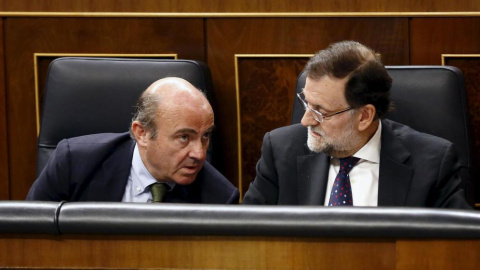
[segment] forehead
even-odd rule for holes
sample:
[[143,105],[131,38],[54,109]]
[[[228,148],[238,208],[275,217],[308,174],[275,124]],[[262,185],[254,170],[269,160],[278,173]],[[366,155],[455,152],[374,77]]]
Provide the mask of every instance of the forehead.
[[189,106],[186,104],[171,104],[158,112],[156,122],[158,133],[173,134],[178,131],[186,129],[193,130],[200,134],[203,133],[214,126],[214,118],[213,113],[210,107],[201,105],[197,106]]
[[312,79],[307,77],[304,92],[305,97],[309,103],[317,105],[322,105],[326,107],[326,108],[344,105],[346,104],[345,95],[344,96],[345,89],[345,85],[348,79],[349,78],[340,79],[332,77],[326,75],[317,80]]

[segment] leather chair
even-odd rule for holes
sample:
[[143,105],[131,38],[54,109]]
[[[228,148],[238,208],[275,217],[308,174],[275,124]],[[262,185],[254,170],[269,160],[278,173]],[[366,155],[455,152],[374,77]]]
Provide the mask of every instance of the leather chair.
[[124,132],[128,131],[138,97],[149,85],[160,78],[172,76],[184,78],[203,91],[208,93],[212,87],[210,71],[206,65],[198,61],[184,60],[130,59],[100,58],[85,58],[68,57],[55,59],[49,66],[43,103],[43,111],[41,117],[41,126],[38,139],[37,166],[37,177],[46,164],[51,154],[61,139],[96,133],[115,132]]
[[[465,85],[462,72],[457,68],[450,66],[386,66],[387,71],[393,80],[391,91],[391,98],[395,109],[387,114],[386,118],[390,119],[409,126],[419,131],[430,134],[449,140],[455,144],[461,166],[462,186],[466,192],[468,201],[473,204],[473,183],[472,168],[471,139]],[[304,113],[303,107],[296,97],[294,104],[291,123],[299,123]],[[298,78],[296,86],[296,93],[301,92],[305,84],[306,75],[303,71]]]

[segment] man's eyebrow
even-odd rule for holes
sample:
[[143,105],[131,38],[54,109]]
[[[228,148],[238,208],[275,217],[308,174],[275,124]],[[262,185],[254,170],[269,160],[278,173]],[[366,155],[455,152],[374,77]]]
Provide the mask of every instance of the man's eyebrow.
[[323,110],[328,111],[328,109],[327,109],[323,106],[319,104],[313,104],[313,106],[317,107],[316,110]]
[[307,96],[306,97],[304,90],[305,92],[305,88],[303,88],[303,92],[302,90],[304,97],[304,98],[308,105],[317,107],[318,108],[314,108],[317,110],[322,109],[322,110],[326,110],[323,106],[318,104],[314,104],[308,101]]
[[[182,134],[186,133],[191,134],[195,134],[195,135],[199,133],[195,130],[190,128],[183,128],[178,130],[174,133],[177,134]],[[211,132],[216,128],[215,125],[213,125],[205,132]]]
[[[327,109],[323,106],[319,104],[314,104],[307,101],[307,105],[308,103],[313,108],[316,110],[323,110],[328,111],[328,109]],[[317,108],[314,108],[315,106]]]
[[[332,112],[332,110],[330,110],[319,104],[317,104],[309,103],[306,99],[305,97],[305,102],[306,100],[308,105],[309,104],[313,108],[316,110],[323,110],[328,112]],[[317,107],[315,108],[313,107]]]
[[187,128],[183,128],[178,130],[174,133],[177,134],[181,134],[186,133],[193,134],[197,134],[197,131],[193,129]]

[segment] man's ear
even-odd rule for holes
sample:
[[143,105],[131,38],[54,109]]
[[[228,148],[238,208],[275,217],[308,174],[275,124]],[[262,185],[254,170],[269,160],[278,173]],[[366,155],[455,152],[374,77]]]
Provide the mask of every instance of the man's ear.
[[363,131],[370,127],[375,118],[376,113],[376,109],[373,105],[369,104],[367,104],[359,109],[359,122],[358,127],[359,131]]
[[137,144],[141,146],[146,146],[148,138],[148,134],[147,131],[139,121],[134,121],[132,124],[131,129],[136,139]]

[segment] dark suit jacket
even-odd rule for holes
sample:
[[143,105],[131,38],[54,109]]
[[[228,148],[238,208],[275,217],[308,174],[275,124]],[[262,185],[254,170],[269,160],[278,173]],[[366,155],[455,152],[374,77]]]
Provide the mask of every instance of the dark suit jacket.
[[[121,201],[123,196],[130,172],[135,143],[127,133],[117,134],[109,133],[90,135],[62,140],[28,193],[27,200],[56,201]],[[186,186],[176,185],[174,189],[165,195],[165,202],[190,203],[202,203],[221,204],[238,203],[239,192],[229,181],[207,162],[205,162],[194,183]]]
[[[379,179],[378,206],[444,207],[449,208],[470,208],[465,199],[464,191],[460,187],[459,166],[452,143],[437,137],[418,132],[404,125],[388,120],[382,120],[382,128]],[[256,177],[247,191],[243,200],[244,204],[316,205],[324,205],[330,158],[322,153],[317,154],[310,151],[306,145],[307,137],[307,129],[299,124],[273,130],[266,134],[263,141],[262,155],[256,167]]]

